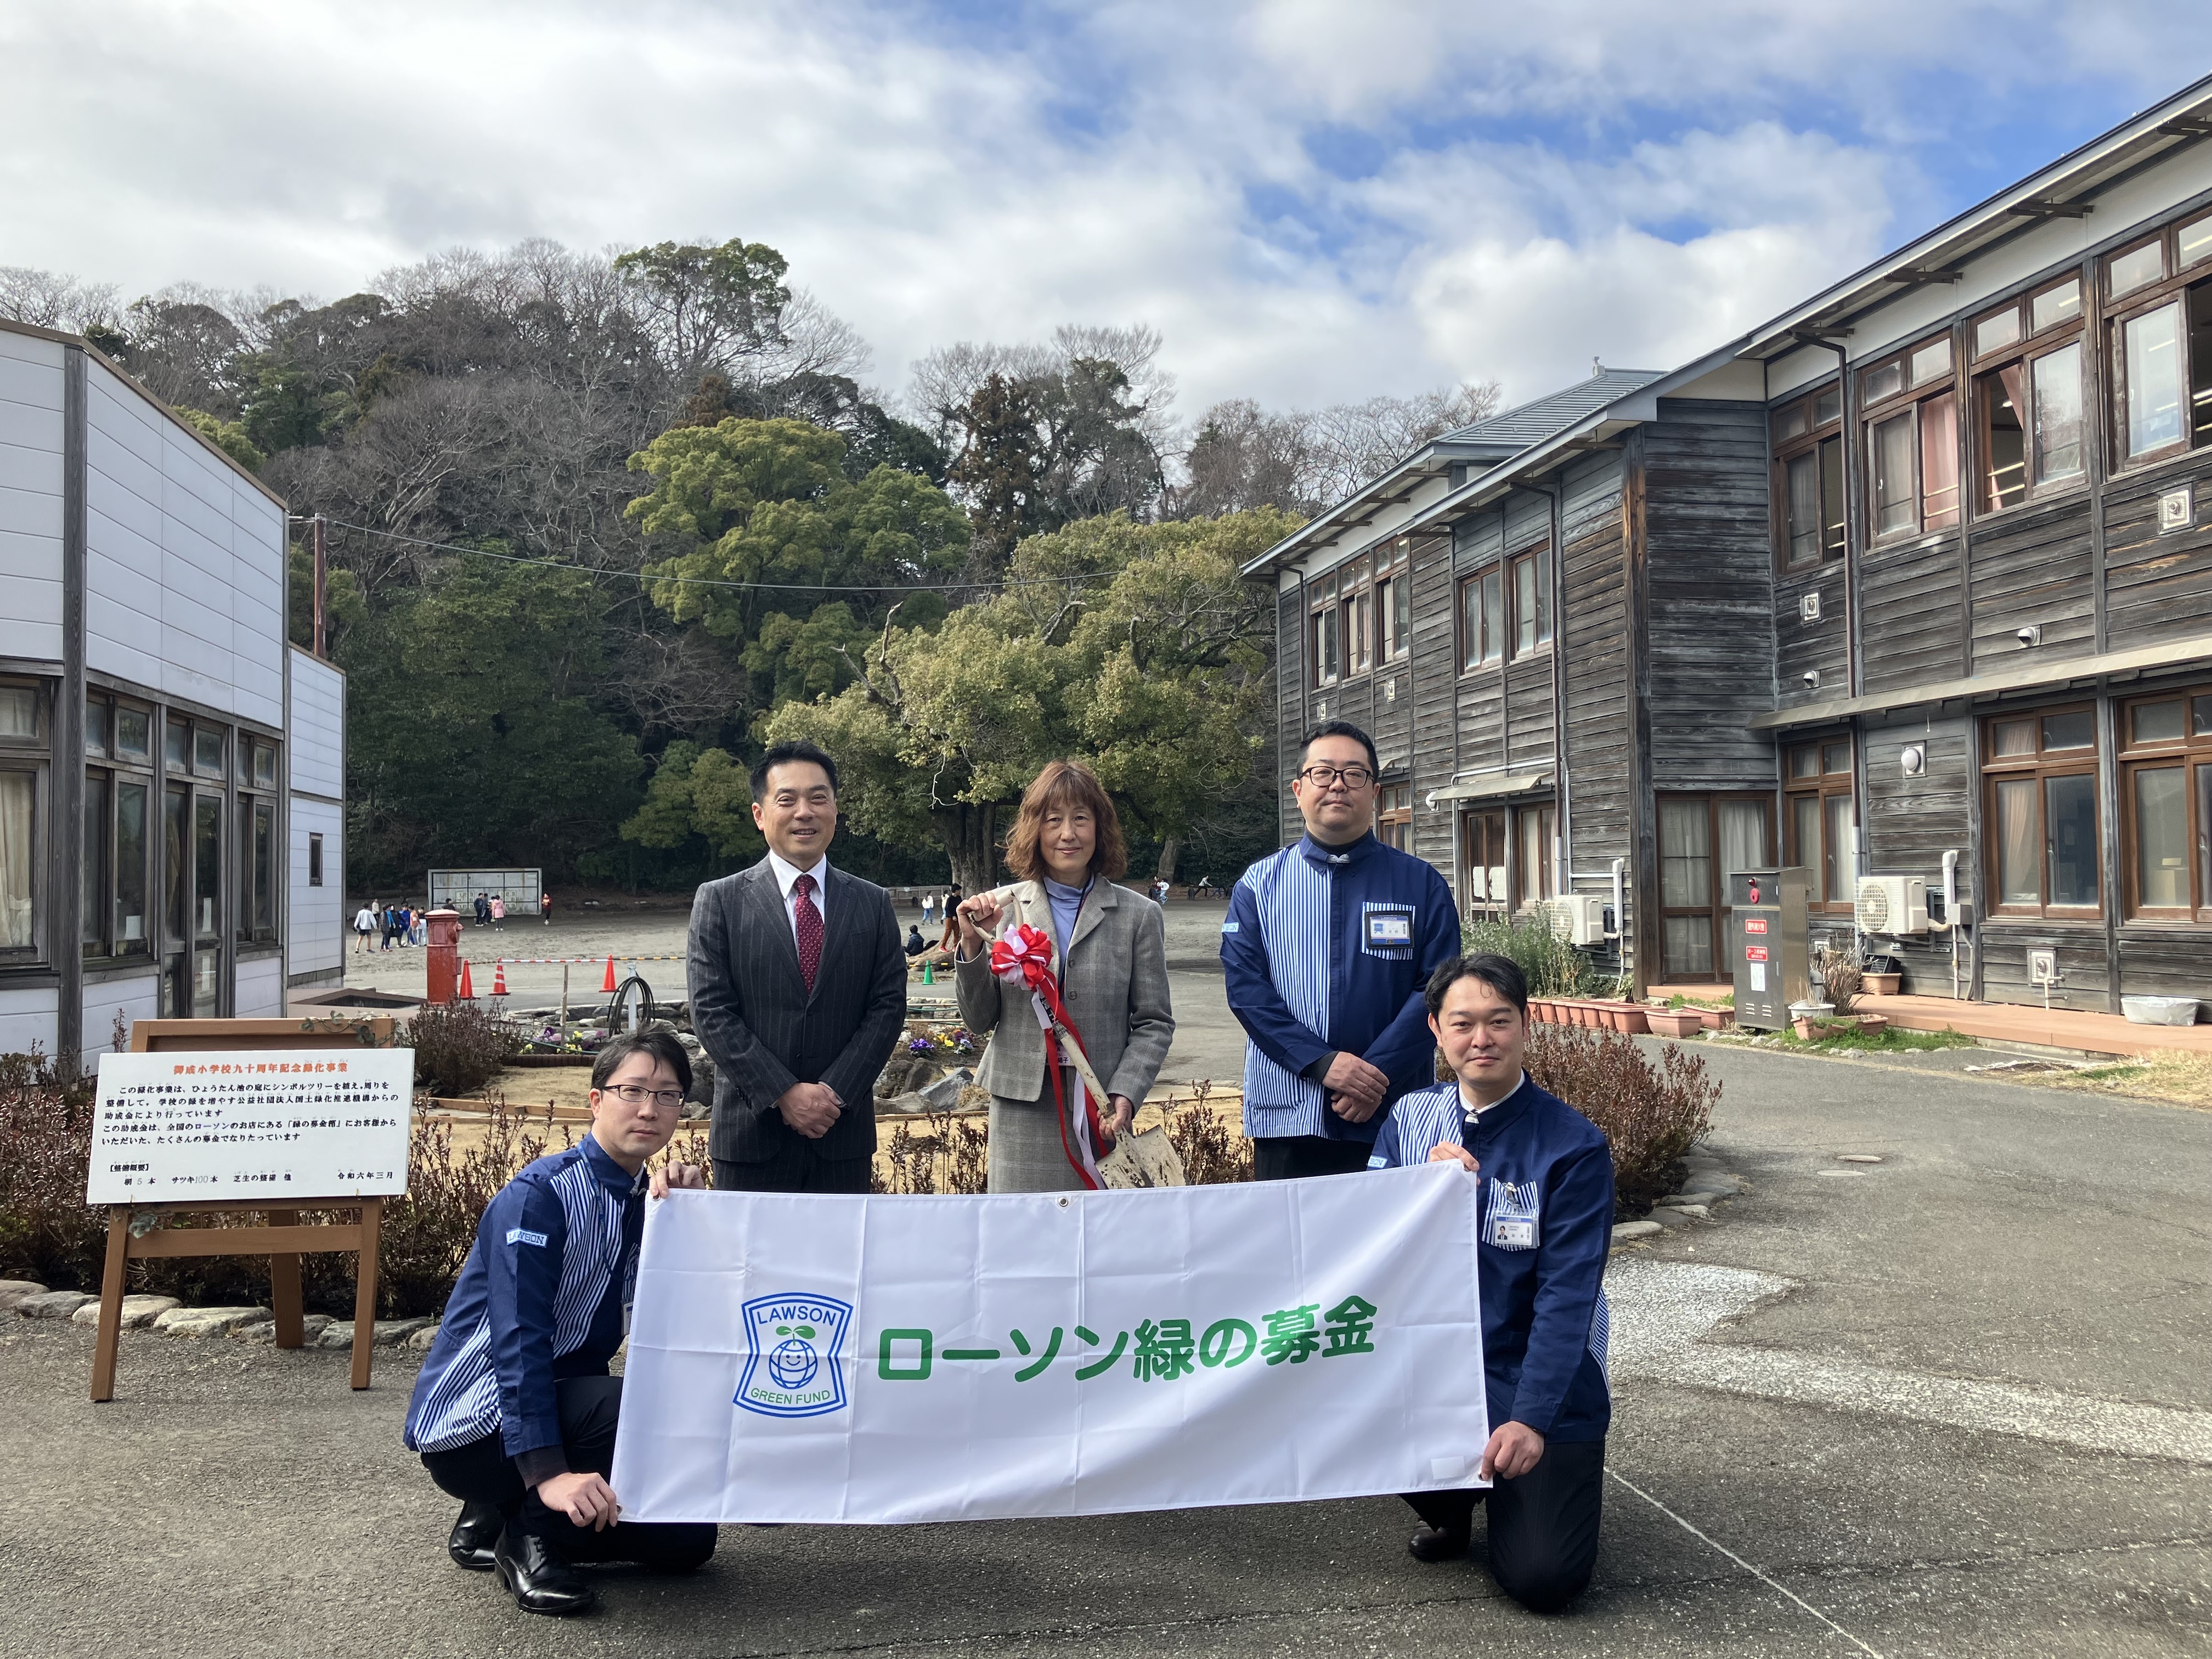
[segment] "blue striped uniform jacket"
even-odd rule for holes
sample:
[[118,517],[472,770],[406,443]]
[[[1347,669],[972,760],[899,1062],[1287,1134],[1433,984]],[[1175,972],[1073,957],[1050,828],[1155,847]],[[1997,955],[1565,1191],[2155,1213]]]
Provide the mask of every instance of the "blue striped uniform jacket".
[[1610,1395],[1605,1362],[1610,1317],[1601,1283],[1610,1245],[1614,1191],[1612,1157],[1604,1136],[1588,1119],[1524,1076],[1517,1089],[1468,1125],[1456,1082],[1448,1082],[1402,1098],[1376,1140],[1370,1168],[1419,1164],[1445,1141],[1467,1146],[1480,1165],[1478,1262],[1489,1415],[1493,1429],[1513,1419],[1563,1443],[1601,1439],[1610,1425]]
[[410,1403],[404,1434],[407,1447],[418,1452],[447,1450],[501,1431],[507,1455],[517,1458],[562,1445],[554,1384],[568,1377],[603,1374],[623,1339],[641,1238],[647,1180],[627,1172],[588,1135],[575,1146],[535,1161],[518,1174],[488,1205]]
[[1253,1138],[1316,1136],[1371,1142],[1383,1114],[1356,1125],[1327,1109],[1319,1077],[1334,1054],[1346,1051],[1374,1065],[1391,1079],[1384,1103],[1433,1081],[1433,1045],[1422,996],[1428,977],[1460,951],[1458,920],[1449,890],[1433,866],[1382,844],[1370,834],[1345,848],[1328,848],[1306,837],[1248,868],[1233,890],[1220,948],[1229,1004],[1249,1038],[1244,1078],[1244,1129]]

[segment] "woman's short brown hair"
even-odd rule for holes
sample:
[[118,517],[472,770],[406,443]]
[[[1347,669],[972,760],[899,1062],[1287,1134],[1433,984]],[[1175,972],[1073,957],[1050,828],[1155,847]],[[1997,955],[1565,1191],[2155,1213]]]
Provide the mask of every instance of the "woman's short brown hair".
[[1011,872],[1022,879],[1042,880],[1049,873],[1039,848],[1047,813],[1080,805],[1092,812],[1096,830],[1091,875],[1114,880],[1127,872],[1126,844],[1112,801],[1095,774],[1080,762],[1063,761],[1048,763],[1025,790],[1015,823],[1006,842],[1005,860]]

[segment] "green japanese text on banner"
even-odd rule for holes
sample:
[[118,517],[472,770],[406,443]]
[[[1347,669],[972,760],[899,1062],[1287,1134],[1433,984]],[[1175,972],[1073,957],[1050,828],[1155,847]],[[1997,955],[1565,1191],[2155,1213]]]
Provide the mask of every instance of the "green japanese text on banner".
[[985,1197],[854,1197],[676,1192],[649,1213],[636,1288],[613,1481],[626,1520],[878,1523],[1076,1515],[1338,1498],[1474,1486],[1487,1430],[1476,1267],[1476,1179],[1455,1165],[1436,1164],[1300,1182]]

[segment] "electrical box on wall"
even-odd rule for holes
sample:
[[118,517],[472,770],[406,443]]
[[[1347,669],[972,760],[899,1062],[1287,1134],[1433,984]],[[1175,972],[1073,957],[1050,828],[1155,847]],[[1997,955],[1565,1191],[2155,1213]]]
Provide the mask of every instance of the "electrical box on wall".
[[1798,607],[1801,622],[1811,623],[1819,621],[1821,615],[1820,597],[1817,589],[1801,595],[1798,604]]
[[2050,986],[2058,982],[2055,949],[2039,948],[2027,951],[2028,975],[2030,984],[2039,986]]
[[2193,525],[2193,488],[2188,484],[2165,492],[2160,495],[2159,506],[2159,526],[2160,533],[2185,530]]

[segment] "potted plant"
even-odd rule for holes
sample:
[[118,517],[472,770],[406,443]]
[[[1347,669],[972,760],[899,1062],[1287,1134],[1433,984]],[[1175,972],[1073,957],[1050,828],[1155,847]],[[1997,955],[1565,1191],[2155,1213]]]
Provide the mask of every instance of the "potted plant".
[[1647,1012],[1646,1018],[1650,1031],[1656,1035],[1682,1039],[1699,1034],[1705,1029],[1700,1010],[1685,1007],[1680,1009],[1652,1008]]
[[1802,1041],[1814,1041],[1834,1034],[1838,1028],[1833,1018],[1837,1012],[1832,1004],[1825,1001],[1816,1002],[1793,1002],[1789,1008],[1795,1033]]
[[1696,1009],[1705,1030],[1721,1030],[1733,1028],[1736,1019],[1735,1012],[1732,1006],[1723,1006]]
[[1863,988],[1867,994],[1884,996],[1899,994],[1903,974],[1902,964],[1895,956],[1886,953],[1876,953],[1867,957],[1863,969]]

